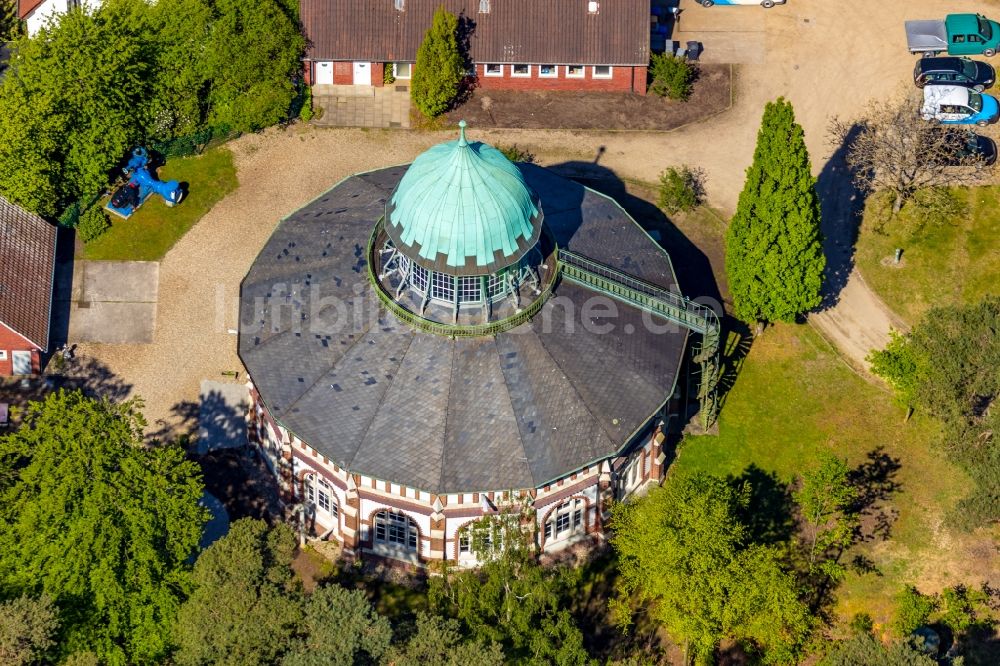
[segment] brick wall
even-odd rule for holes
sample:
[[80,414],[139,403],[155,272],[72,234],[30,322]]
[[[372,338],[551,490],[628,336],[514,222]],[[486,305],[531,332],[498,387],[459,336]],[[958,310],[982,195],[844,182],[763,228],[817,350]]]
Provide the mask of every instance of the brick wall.
[[353,63],[351,62],[338,61],[334,63],[334,85],[353,85]]
[[6,351],[5,359],[0,360],[0,376],[7,376],[11,375],[13,362],[13,351],[32,351],[32,371],[37,374],[40,370],[40,355],[38,349],[32,344],[21,336],[0,323],[0,350]]
[[611,78],[594,78],[592,66],[584,67],[584,76],[579,78],[566,77],[567,67],[560,65],[555,67],[556,77],[541,77],[538,64],[529,66],[530,76],[512,76],[511,64],[502,65],[502,76],[486,76],[484,64],[478,64],[476,68],[477,78],[477,87],[481,89],[577,91],[635,92],[639,94],[645,94],[646,84],[646,67],[637,67],[617,66],[612,68]]
[[[556,65],[556,77],[541,77],[538,65],[530,65],[530,76],[524,77],[511,76],[511,65],[507,64],[502,65],[503,76],[485,76],[485,64],[477,64],[476,69],[477,77],[476,86],[482,89],[528,90],[632,92],[645,96],[646,90],[647,67],[616,66],[612,68],[611,78],[594,78],[592,66],[584,66],[584,77],[566,77],[566,66]],[[353,85],[353,63],[349,61],[336,61],[334,65],[334,85]],[[371,63],[371,85],[378,87],[382,86],[385,63]],[[315,71],[315,63],[306,60],[304,67],[306,83],[311,85],[314,81]],[[409,79],[398,79],[402,83],[407,84]]]

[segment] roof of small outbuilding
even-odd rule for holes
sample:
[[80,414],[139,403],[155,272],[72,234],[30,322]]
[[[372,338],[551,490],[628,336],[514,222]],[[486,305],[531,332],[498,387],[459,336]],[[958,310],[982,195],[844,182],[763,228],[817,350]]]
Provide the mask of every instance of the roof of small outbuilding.
[[[537,487],[621,451],[661,408],[674,387],[686,342],[684,329],[653,332],[648,315],[565,280],[558,284],[550,300],[529,323],[494,337],[453,339],[416,331],[386,311],[374,295],[367,277],[366,248],[374,224],[406,167],[396,167],[350,177],[312,203],[282,221],[245,278],[241,292],[239,352],[260,395],[273,417],[335,464],[352,471],[434,493]],[[614,201],[533,165],[520,165],[529,186],[542,197],[548,228],[558,244],[670,290],[678,289],[668,257]],[[599,308],[614,307],[618,317],[608,318]],[[603,322],[615,325],[613,333],[600,333]]]
[[42,350],[47,349],[50,323],[57,234],[56,226],[0,197],[0,322]]
[[463,20],[471,58],[478,63],[517,63],[642,66],[649,63],[649,0],[598,0],[596,12],[590,13],[587,0],[487,0],[488,12],[481,12],[482,0],[399,0],[403,10],[396,10],[396,0],[300,0],[302,23],[309,42],[308,57],[315,60],[351,60],[380,62],[415,61],[418,48],[437,8],[442,6]]

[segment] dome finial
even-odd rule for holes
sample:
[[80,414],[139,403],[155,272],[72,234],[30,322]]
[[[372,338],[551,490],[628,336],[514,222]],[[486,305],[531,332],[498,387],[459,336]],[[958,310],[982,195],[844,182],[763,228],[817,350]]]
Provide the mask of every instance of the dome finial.
[[468,143],[465,134],[465,129],[467,125],[466,121],[464,119],[459,121],[458,125],[460,129],[460,136],[458,142],[458,146],[464,146],[468,145]]

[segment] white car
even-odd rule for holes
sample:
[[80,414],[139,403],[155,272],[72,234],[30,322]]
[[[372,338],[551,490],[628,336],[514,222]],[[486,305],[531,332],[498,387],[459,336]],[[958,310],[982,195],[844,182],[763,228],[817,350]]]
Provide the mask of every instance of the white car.
[[989,95],[977,92],[964,86],[946,85],[927,85],[923,90],[924,98],[920,113],[924,120],[936,120],[944,124],[974,124],[982,126],[995,122],[1000,114],[1000,106],[995,98]]
[[765,8],[770,8],[778,4],[785,4],[787,0],[698,0],[702,6],[709,7],[716,5],[724,6],[731,5],[759,5]]

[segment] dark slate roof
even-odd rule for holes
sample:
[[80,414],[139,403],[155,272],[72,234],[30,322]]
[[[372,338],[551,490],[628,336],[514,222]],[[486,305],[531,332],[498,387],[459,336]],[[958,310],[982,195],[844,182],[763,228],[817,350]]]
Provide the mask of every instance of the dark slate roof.
[[[588,13],[588,0],[488,0],[489,13],[479,12],[481,0],[300,0],[301,18],[310,45],[307,57],[319,60],[415,61],[418,48],[431,23],[434,10],[443,4],[453,14],[470,20],[469,54],[475,62],[504,63],[647,65],[649,56],[649,27],[650,5],[648,0],[599,0],[597,13]],[[405,9],[399,12],[395,7],[400,1]]]
[[34,214],[30,213],[0,197],[0,322],[43,350],[47,349],[51,309],[56,240],[56,227]]
[[[242,284],[239,353],[273,417],[336,464],[350,470],[435,493],[536,487],[623,450],[661,407],[673,388],[687,340],[684,329],[654,334],[643,322],[651,316],[565,280],[558,284],[547,305],[528,323],[498,336],[455,340],[413,330],[382,308],[368,283],[365,250],[374,224],[405,166],[353,176],[281,222]],[[670,289],[677,289],[668,257],[612,200],[532,165],[520,165],[528,183],[541,197],[548,226],[561,245]],[[601,335],[598,325],[611,323],[615,330]],[[617,318],[602,317],[608,307],[617,310]],[[600,308],[584,309],[596,299]]]

